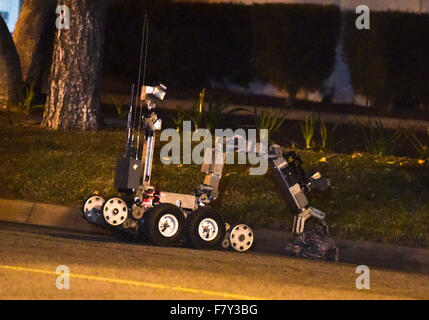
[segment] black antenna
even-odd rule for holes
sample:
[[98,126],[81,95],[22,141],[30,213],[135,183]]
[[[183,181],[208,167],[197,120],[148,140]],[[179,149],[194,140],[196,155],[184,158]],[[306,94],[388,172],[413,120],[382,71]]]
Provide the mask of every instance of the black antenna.
[[130,102],[128,115],[127,122],[127,141],[125,153],[125,157],[132,157],[134,140],[134,131],[133,133],[134,128],[132,126],[132,119],[135,112],[134,111],[133,105],[134,97],[135,84],[132,84],[130,96]]
[[[144,21],[142,29],[142,35],[141,44],[140,57],[139,70],[137,84],[137,89],[138,87],[136,98],[136,105],[138,100],[141,93],[141,86],[140,88],[141,82],[142,65],[143,61],[143,53],[146,47],[146,54],[144,64],[145,68],[146,68],[147,48],[147,42],[145,45],[145,40],[147,32],[148,16],[146,11],[144,18]],[[146,79],[143,79],[143,84],[145,80]]]
[[[140,61],[138,79],[138,87],[136,99],[136,105],[139,100],[139,108],[140,106],[138,125],[138,131],[136,151],[135,159],[137,160],[139,155],[140,141],[140,137],[141,125],[142,117],[143,103],[141,99],[142,90],[141,85],[144,85],[145,79],[147,59],[148,45],[148,16],[147,12],[145,12],[143,28],[142,33],[142,38],[140,56]],[[143,82],[141,83],[143,56],[143,52],[145,52],[144,62],[143,77]]]
[[147,65],[147,61],[149,42],[149,18],[147,12],[145,12],[145,28],[144,28],[146,32],[145,33],[146,38],[145,42],[146,41],[144,62],[143,73],[143,84],[145,83],[146,69]]

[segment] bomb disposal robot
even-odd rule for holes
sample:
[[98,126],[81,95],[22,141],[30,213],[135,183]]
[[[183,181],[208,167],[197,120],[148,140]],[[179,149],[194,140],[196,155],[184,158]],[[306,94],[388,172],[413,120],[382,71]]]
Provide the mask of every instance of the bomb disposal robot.
[[[201,171],[205,174],[204,182],[197,187],[194,195],[160,191],[150,184],[156,134],[161,128],[162,122],[156,111],[155,99],[163,100],[166,93],[166,87],[160,84],[154,87],[142,86],[135,96],[133,85],[127,124],[127,141],[124,156],[117,161],[115,176],[115,186],[120,192],[133,195],[127,200],[120,197],[113,197],[106,200],[100,195],[92,195],[83,203],[83,216],[90,223],[133,237],[146,236],[153,244],[161,246],[176,246],[188,241],[193,247],[201,249],[226,248],[230,247],[237,251],[244,252],[251,248],[254,238],[253,230],[243,223],[231,228],[218,213],[209,206],[217,198],[226,152],[261,152],[259,143],[251,150],[226,150],[222,153],[214,152],[217,147],[224,148],[224,141],[217,140],[214,148],[206,150]],[[327,228],[324,222],[325,214],[321,211],[311,207],[306,195],[312,189],[323,191],[329,188],[330,184],[328,178],[323,178],[319,172],[307,178],[302,168],[302,162],[295,152],[290,152],[284,156],[279,145],[271,145],[268,151],[269,163],[278,184],[295,215],[293,231],[297,235],[303,232],[305,221],[311,217],[315,217]],[[223,159],[215,159],[219,156]]]

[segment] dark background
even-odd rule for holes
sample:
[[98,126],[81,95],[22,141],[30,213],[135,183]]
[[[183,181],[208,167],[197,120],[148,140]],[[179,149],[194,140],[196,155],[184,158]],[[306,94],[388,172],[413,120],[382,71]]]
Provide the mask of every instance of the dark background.
[[[117,90],[128,92],[128,85],[137,76],[141,31],[145,10],[149,13],[150,23],[150,41],[148,67],[148,77],[154,82],[161,81],[177,89],[200,89],[209,85],[210,81],[228,79],[244,86],[253,79],[258,79],[275,85],[293,94],[300,89],[320,89],[324,80],[328,78],[334,67],[336,46],[340,30],[340,10],[335,6],[300,5],[292,4],[269,4],[248,6],[227,4],[171,3],[167,1],[145,1],[123,0],[110,2],[108,12],[103,75],[110,79],[115,79]],[[381,108],[389,106],[400,109],[418,109],[420,104],[429,104],[428,78],[429,80],[429,15],[395,12],[371,12],[371,30],[357,30],[355,26],[356,13],[350,12],[346,16],[345,45],[346,59],[350,67],[352,82],[356,93],[366,96],[371,105]]]

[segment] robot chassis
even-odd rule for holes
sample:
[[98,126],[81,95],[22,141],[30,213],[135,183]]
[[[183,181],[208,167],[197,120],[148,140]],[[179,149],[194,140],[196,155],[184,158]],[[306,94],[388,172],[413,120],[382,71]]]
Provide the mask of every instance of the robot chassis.
[[[176,246],[187,243],[198,249],[231,248],[240,252],[248,251],[254,243],[254,233],[249,226],[242,224],[232,227],[209,205],[217,198],[219,184],[222,174],[226,152],[253,152],[260,153],[260,144],[256,144],[252,150],[239,150],[236,145],[233,150],[224,150],[224,140],[217,139],[215,148],[206,149],[201,170],[205,175],[204,182],[197,187],[193,195],[167,192],[157,190],[150,184],[156,134],[161,128],[162,121],[158,116],[153,98],[163,100],[166,93],[166,87],[161,85],[155,87],[143,86],[141,90],[139,108],[133,108],[134,86],[132,89],[130,107],[127,124],[127,142],[124,156],[117,161],[115,176],[115,186],[120,192],[133,195],[128,201],[118,197],[112,197],[106,200],[101,195],[92,195],[84,202],[82,210],[84,218],[90,223],[119,233],[129,238],[147,237],[153,244],[160,246]],[[293,150],[284,156],[279,145],[270,145],[268,151],[268,156],[270,167],[280,188],[294,214],[293,234],[303,233],[306,220],[311,217],[315,218],[329,231],[324,221],[325,213],[311,206],[306,196],[312,189],[324,191],[330,187],[329,179],[325,178],[318,172],[307,178],[302,167],[302,161]],[[141,132],[144,136],[142,152],[139,152]],[[224,152],[215,152],[216,148],[223,148]]]

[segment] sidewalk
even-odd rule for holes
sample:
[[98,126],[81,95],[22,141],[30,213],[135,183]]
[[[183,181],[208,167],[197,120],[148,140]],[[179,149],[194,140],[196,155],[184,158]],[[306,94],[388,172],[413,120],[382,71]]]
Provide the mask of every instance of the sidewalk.
[[[379,120],[385,128],[394,129],[401,129],[412,128],[413,130],[425,132],[429,126],[429,121],[416,119],[405,119],[389,117],[380,117],[376,116],[372,118]],[[325,122],[339,124],[344,124],[357,125],[357,121],[364,124],[368,122],[368,115],[334,113],[326,112],[320,112],[320,116]],[[171,99],[167,99],[159,104],[159,108],[162,109],[175,110],[178,105],[185,110],[190,110],[194,102],[191,100]],[[289,120],[297,120],[301,121],[305,119],[305,117],[309,115],[311,111],[288,108],[285,113],[285,118]],[[235,115],[254,116],[254,106],[238,105],[232,105],[224,111],[238,107],[245,110],[236,111]],[[125,123],[125,120],[114,119],[110,119],[106,122],[111,122],[117,125],[120,123]],[[110,103],[107,97],[102,96],[102,103]],[[259,110],[264,109],[261,107],[255,107]],[[127,98],[123,95],[123,99]]]
[[[390,129],[413,128],[413,130],[422,131],[426,131],[429,126],[429,121],[412,119],[404,119],[388,117],[374,117],[374,119],[380,120],[384,127]],[[366,115],[320,112],[320,118],[329,123],[357,125],[357,121],[364,124],[368,123],[368,116]],[[177,106],[180,106],[186,110],[189,110],[192,106],[193,102],[188,100],[166,99],[164,102],[160,103],[160,108],[170,109],[176,109]],[[312,111],[287,108],[285,114],[285,118],[289,120],[297,120],[301,121],[306,119],[304,118],[309,115]],[[252,116],[254,115],[254,106],[238,105],[232,105],[224,111],[238,107],[244,109],[236,112],[237,115]],[[260,110],[264,108],[258,107],[256,108]]]
[[[423,249],[362,241],[353,241],[349,240],[335,239],[339,250],[339,262],[349,263],[359,265],[366,265],[370,267],[381,267],[413,272],[418,272],[429,273],[429,249]],[[110,234],[105,230],[89,224],[83,219],[80,208],[76,208],[47,204],[35,203],[18,200],[8,200],[0,199],[0,221],[37,225],[58,228],[67,229],[84,233]],[[264,229],[255,229],[255,243],[253,249],[254,251],[278,254],[284,254],[285,245],[292,239],[292,234],[288,231],[275,231]]]

